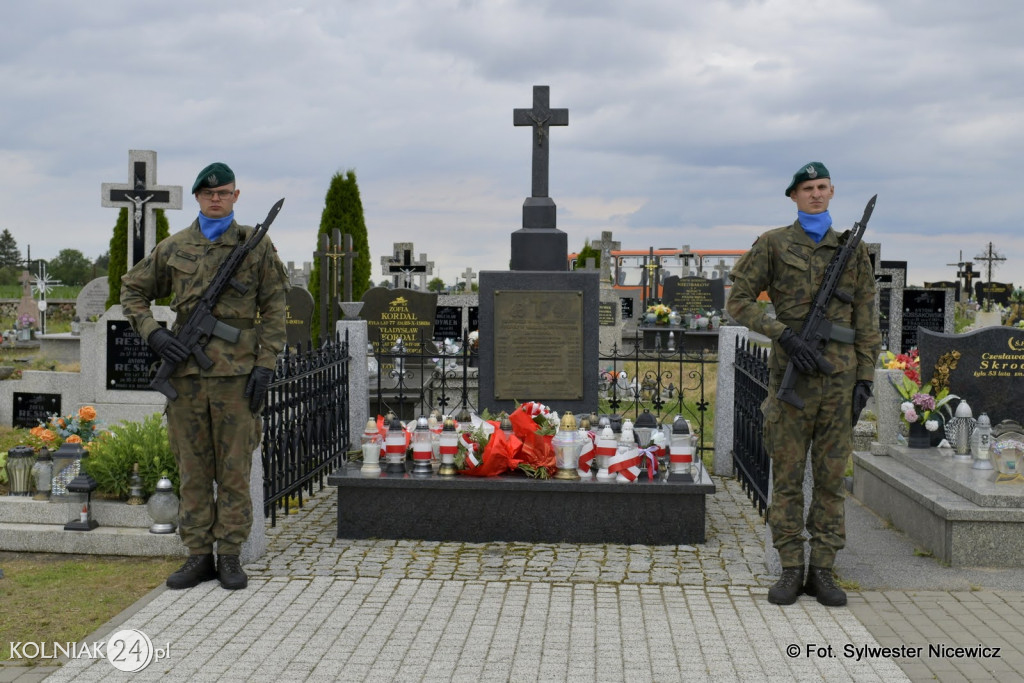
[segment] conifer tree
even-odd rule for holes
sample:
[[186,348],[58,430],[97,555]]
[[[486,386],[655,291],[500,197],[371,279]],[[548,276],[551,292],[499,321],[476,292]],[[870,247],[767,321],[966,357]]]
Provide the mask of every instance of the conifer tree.
[[[327,235],[330,240],[335,229],[339,230],[344,244],[344,235],[349,234],[352,239],[352,249],[359,253],[352,263],[352,299],[358,302],[370,286],[370,259],[368,238],[358,186],[354,169],[350,169],[344,173],[339,172],[334,175],[327,192],[314,252],[320,250],[320,235]],[[320,272],[322,265],[320,259],[315,259],[310,276],[309,289],[315,303],[311,323],[311,330],[315,341],[319,341],[320,319]],[[344,285],[339,282],[339,292]],[[339,259],[339,270],[343,267]]]
[[[109,246],[108,291],[107,308],[120,302],[121,277],[127,272],[128,209],[126,207],[121,207]],[[169,236],[170,232],[169,223],[162,209],[156,209],[156,239],[157,243]],[[158,304],[165,305],[169,303],[170,297],[156,301]]]

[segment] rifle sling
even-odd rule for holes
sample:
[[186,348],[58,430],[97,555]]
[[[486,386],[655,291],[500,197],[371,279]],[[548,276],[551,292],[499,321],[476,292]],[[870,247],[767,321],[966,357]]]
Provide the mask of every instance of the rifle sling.
[[855,332],[853,329],[833,324],[830,333],[830,339],[841,343],[852,344],[855,342]]

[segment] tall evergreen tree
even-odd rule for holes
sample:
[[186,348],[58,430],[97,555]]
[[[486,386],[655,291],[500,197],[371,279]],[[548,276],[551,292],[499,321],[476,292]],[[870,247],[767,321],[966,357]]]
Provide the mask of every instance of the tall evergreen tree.
[[[109,244],[108,291],[107,308],[120,302],[121,277],[127,272],[128,208],[121,208],[115,225],[113,234]],[[163,209],[156,209],[156,239],[157,243],[169,236],[171,230]],[[167,305],[169,298],[158,300],[158,304]]]
[[[338,229],[342,235],[342,244],[344,244],[344,235],[349,234],[352,238],[352,249],[359,254],[353,261],[352,272],[352,296],[354,301],[359,301],[370,286],[370,259],[368,238],[358,186],[354,169],[350,169],[344,173],[338,172],[333,177],[326,195],[314,252],[320,249],[320,235],[326,234],[330,240],[334,230]],[[319,342],[320,314],[320,274],[321,264],[318,258],[314,262],[310,277],[309,289],[315,303],[311,323],[314,340]],[[343,284],[339,282],[339,290],[343,291]]]
[[595,266],[600,268],[601,256],[601,251],[593,247],[587,239],[584,246],[579,253],[574,266],[574,270],[583,270],[586,266],[587,259],[592,258],[595,260]]
[[22,266],[22,258],[15,239],[8,229],[4,229],[0,235],[0,267],[17,267]]

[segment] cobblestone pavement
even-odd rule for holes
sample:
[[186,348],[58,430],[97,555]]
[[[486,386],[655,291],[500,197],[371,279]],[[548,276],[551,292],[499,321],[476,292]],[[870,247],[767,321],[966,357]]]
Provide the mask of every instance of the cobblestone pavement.
[[139,629],[168,654],[136,674],[118,672],[108,661],[80,659],[65,663],[47,681],[167,680],[172,681],[658,681],[813,681],[986,680],[1013,680],[1024,664],[1011,657],[984,667],[976,659],[951,657],[892,658],[875,653],[846,654],[845,648],[899,647],[916,641],[964,645],[955,625],[970,629],[968,640],[985,636],[982,624],[1015,624],[1016,632],[990,635],[1020,642],[1022,602],[987,591],[920,595],[912,591],[851,593],[851,608],[825,608],[807,596],[785,609],[767,603],[766,592],[774,578],[763,573],[762,520],[736,482],[716,477],[717,493],[708,499],[707,543],[693,546],[489,543],[481,544],[375,540],[351,541],[334,539],[335,493],[331,488],[308,500],[304,508],[269,531],[270,550],[260,562],[247,566],[251,584],[246,591],[224,591],[214,581],[186,591],[156,590],[109,630]]

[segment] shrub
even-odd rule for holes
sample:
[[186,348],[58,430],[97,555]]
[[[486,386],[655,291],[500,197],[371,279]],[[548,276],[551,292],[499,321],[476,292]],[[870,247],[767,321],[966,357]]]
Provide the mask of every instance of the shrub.
[[179,477],[173,455],[170,450],[166,428],[160,414],[152,414],[142,422],[126,422],[111,428],[91,444],[90,455],[82,462],[86,470],[97,481],[98,491],[122,498],[127,497],[130,477],[134,464],[138,463],[144,491],[147,496],[153,493],[159,478],[165,474],[171,481],[177,493],[179,484]]

